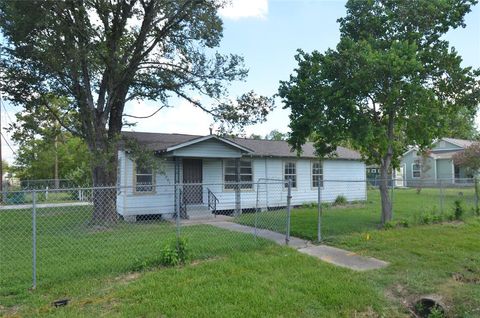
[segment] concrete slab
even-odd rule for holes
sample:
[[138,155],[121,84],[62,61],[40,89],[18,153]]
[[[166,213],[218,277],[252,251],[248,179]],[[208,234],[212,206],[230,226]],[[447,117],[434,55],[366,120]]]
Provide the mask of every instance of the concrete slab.
[[362,256],[352,252],[337,248],[329,246],[324,245],[312,246],[314,245],[299,249],[299,253],[300,252],[316,257],[326,262],[339,266],[347,268],[358,271],[364,271],[383,268],[387,266],[388,262],[383,261],[373,258]]
[[[288,242],[288,246],[295,248],[300,252],[317,258],[323,261],[342,267],[358,271],[366,271],[386,267],[389,263],[373,258],[361,256],[349,251],[325,245],[313,245],[308,241],[294,237],[290,237],[290,241]],[[285,234],[280,233],[264,229],[256,229],[253,227],[239,224],[232,222],[234,218],[226,216],[217,216],[217,219],[197,220],[188,220],[182,221],[182,225],[206,224],[232,231],[255,235],[272,241],[280,245],[286,245]]]
[[[254,227],[247,226],[227,221],[206,221],[201,224],[207,224],[228,230],[233,231],[255,235],[275,242],[280,245],[286,245],[285,234],[280,233],[264,229],[257,229],[256,232]],[[308,246],[308,241],[294,237],[290,237],[290,240],[287,245],[298,249],[304,247]]]

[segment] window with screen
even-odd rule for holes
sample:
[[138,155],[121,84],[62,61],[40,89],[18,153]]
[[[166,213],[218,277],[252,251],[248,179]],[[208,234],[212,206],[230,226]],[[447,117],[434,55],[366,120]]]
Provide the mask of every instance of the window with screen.
[[[291,181],[292,188],[296,188],[297,184],[296,165],[296,163],[294,162],[285,162],[284,167],[284,180],[287,181],[290,179]],[[285,185],[286,189],[288,187],[288,183],[286,182],[285,181]]]
[[319,181],[320,183],[320,187],[323,187],[323,166],[321,162],[313,162],[312,165],[312,186],[315,188],[319,186]]
[[[253,176],[252,161],[248,160],[240,160],[240,189],[253,189]],[[236,178],[237,173],[236,168],[236,160],[224,160],[224,179],[225,189],[236,189],[237,176]]]
[[420,178],[421,176],[421,164],[417,163],[414,163],[412,166],[412,177],[415,178]]
[[154,190],[154,176],[153,169],[136,165],[135,172],[135,191],[139,193],[144,193],[153,192]]

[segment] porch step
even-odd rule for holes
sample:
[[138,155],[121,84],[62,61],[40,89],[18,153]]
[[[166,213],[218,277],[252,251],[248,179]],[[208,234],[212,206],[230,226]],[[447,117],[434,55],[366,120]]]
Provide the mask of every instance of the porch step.
[[208,208],[207,206],[203,205],[187,205],[186,208],[186,212],[189,219],[202,219],[213,218],[214,216]]

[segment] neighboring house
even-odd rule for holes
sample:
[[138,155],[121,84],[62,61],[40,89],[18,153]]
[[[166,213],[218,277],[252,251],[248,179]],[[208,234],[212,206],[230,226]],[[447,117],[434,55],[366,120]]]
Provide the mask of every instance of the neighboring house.
[[[377,165],[370,165],[366,167],[366,174],[367,180],[371,186],[379,186],[381,178],[380,175],[380,167]],[[395,187],[401,187],[405,186],[404,173],[403,165],[399,169],[395,170],[392,176],[392,172],[388,174],[389,186],[392,186],[392,181]]]
[[[286,205],[287,188],[283,180],[292,179],[292,205],[299,205],[306,202],[317,201],[318,179],[320,181],[322,200],[332,202],[339,195],[344,195],[349,201],[366,200],[366,182],[323,182],[323,180],[364,180],[366,171],[360,153],[338,146],[335,158],[320,162],[314,154],[314,149],[311,143],[304,145],[302,155],[298,158],[286,141],[259,140],[236,138],[223,138],[215,135],[199,136],[175,134],[132,132],[123,132],[125,137],[134,139],[147,149],[154,151],[163,162],[161,171],[152,171],[152,169],[137,169],[135,163],[129,158],[128,149],[119,149],[119,185],[126,188],[118,193],[117,208],[119,214],[129,218],[136,215],[155,214],[172,214],[179,210],[181,217],[210,214],[214,212],[259,208],[266,209]],[[237,179],[242,183],[238,187]]]
[[453,155],[472,145],[476,141],[448,138],[442,138],[433,144],[433,147],[428,151],[426,155],[422,157],[417,148],[412,148],[403,155],[401,162],[405,173],[405,178],[406,186],[412,186],[431,185],[463,183],[467,182],[474,176],[464,167],[455,165],[453,161]]

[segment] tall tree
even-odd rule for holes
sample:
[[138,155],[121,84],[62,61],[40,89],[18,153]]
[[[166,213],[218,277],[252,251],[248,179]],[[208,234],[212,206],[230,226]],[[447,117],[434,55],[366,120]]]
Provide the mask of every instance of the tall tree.
[[6,128],[12,135],[12,139],[18,147],[15,158],[15,174],[21,179],[55,179],[55,187],[59,188],[59,179],[70,178],[71,173],[79,176],[78,172],[81,168],[83,180],[77,177],[75,181],[82,185],[90,184],[91,173],[84,168],[88,166],[90,158],[87,146],[81,138],[74,136],[59,124],[57,119],[62,113],[64,122],[75,121],[77,117],[72,113],[67,98],[45,97],[48,102],[48,108],[44,105],[39,105],[33,109],[27,109],[16,114],[16,120]]
[[280,132],[279,130],[275,129],[269,132],[265,137],[265,139],[270,140],[274,140],[278,141],[282,140],[286,140],[286,139],[288,136],[288,134]]
[[[79,136],[85,140],[93,157],[92,172],[94,185],[110,185],[116,182],[117,146],[124,119],[135,116],[124,113],[125,105],[128,101],[143,99],[155,100],[160,103],[160,108],[168,106],[172,96],[185,99],[214,116],[225,124],[236,123],[242,126],[251,122],[261,122],[272,106],[271,99],[259,96],[251,92],[233,101],[228,100],[227,82],[245,79],[247,71],[243,66],[243,59],[236,55],[225,56],[212,51],[219,44],[222,36],[222,22],[216,11],[223,5],[223,1],[211,0],[181,0],[169,1],[147,0],[69,0],[63,1],[38,0],[34,1],[0,1],[0,27],[6,42],[2,48],[0,79],[0,88],[6,92],[9,99],[30,109],[42,106],[50,107],[46,96],[65,96],[79,120],[66,123],[62,114],[57,117],[58,121],[74,135]],[[108,193],[94,193],[94,220],[116,220],[115,195],[113,190]],[[205,96],[204,104],[193,96],[199,94]],[[206,107],[213,102],[217,105],[211,108]]]
[[291,108],[290,123],[291,132],[289,141],[298,152],[309,136],[313,136],[318,156],[331,155],[340,143],[347,141],[360,152],[368,163],[380,165],[380,188],[382,207],[381,220],[382,224],[392,219],[392,207],[388,192],[388,170],[399,165],[399,158],[409,145],[417,145],[422,149],[428,147],[434,138],[442,137],[448,122],[464,109],[473,114],[479,100],[479,70],[461,66],[461,58],[443,37],[448,30],[464,26],[464,17],[477,0],[351,0],[346,3],[347,15],[340,19],[340,41],[335,49],[329,49],[324,54],[317,51],[306,53],[300,50],[296,56],[298,67],[288,81],[281,82],[279,92],[287,108]]

